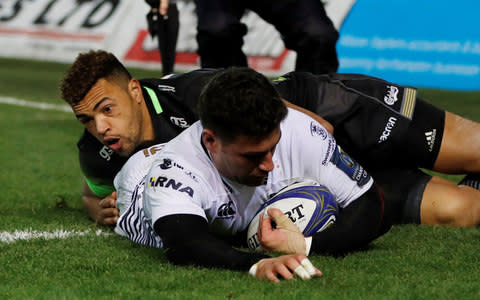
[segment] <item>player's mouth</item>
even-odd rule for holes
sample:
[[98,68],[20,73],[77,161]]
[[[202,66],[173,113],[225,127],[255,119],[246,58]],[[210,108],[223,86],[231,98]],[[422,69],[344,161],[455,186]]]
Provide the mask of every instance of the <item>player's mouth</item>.
[[105,140],[105,143],[111,150],[116,151],[120,150],[121,146],[121,142],[119,138],[111,138],[113,139],[109,139]]

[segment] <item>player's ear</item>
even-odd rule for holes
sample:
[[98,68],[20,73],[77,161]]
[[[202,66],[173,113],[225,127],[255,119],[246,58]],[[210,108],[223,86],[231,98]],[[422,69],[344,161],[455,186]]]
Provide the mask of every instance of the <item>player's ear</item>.
[[135,101],[139,103],[143,101],[143,96],[140,83],[137,79],[133,78],[129,80],[128,87],[128,91],[129,93]]
[[216,153],[219,145],[219,139],[211,129],[203,129],[201,136],[203,144],[204,144],[207,149],[210,153]]

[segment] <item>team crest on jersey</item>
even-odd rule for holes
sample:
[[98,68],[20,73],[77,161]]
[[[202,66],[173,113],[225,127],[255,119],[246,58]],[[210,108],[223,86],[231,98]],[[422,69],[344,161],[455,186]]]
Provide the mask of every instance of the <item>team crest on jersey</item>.
[[159,164],[159,167],[164,170],[169,169],[174,166],[178,168],[183,170],[184,168],[184,167],[172,161],[171,159],[165,158],[161,164]]
[[385,103],[389,105],[393,105],[394,103],[398,101],[398,96],[399,90],[396,86],[390,85],[392,86],[387,86],[387,93],[385,97],[384,98]]
[[366,184],[370,180],[370,176],[363,168],[338,146],[337,146],[330,160],[334,164],[341,170],[350,178],[355,181],[356,181],[358,186],[362,186]]
[[190,187],[185,185],[181,182],[174,179],[169,178],[162,176],[158,177],[153,177],[149,178],[149,186],[152,187],[160,187],[169,188],[179,192],[182,192],[188,194],[192,198],[194,194],[194,190]]
[[326,130],[320,125],[317,122],[311,121],[310,126],[310,131],[312,136],[318,136],[323,140],[325,140],[326,139],[328,135]]
[[236,213],[236,209],[233,201],[230,200],[228,203],[225,203],[220,206],[217,211],[217,214],[218,218],[232,218]]

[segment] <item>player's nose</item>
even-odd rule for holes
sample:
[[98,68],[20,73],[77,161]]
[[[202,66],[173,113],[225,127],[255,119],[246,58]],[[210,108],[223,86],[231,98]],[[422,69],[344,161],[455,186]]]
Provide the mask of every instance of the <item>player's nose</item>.
[[270,150],[264,157],[259,165],[259,169],[260,169],[263,171],[268,172],[272,171],[274,167],[273,158],[273,154]]

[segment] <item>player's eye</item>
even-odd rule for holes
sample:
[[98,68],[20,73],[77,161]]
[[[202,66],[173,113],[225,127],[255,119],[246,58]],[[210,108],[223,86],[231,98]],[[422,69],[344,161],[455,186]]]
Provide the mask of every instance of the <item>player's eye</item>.
[[110,105],[105,105],[102,109],[104,113],[108,113],[107,114],[112,112],[113,111],[113,107]]

